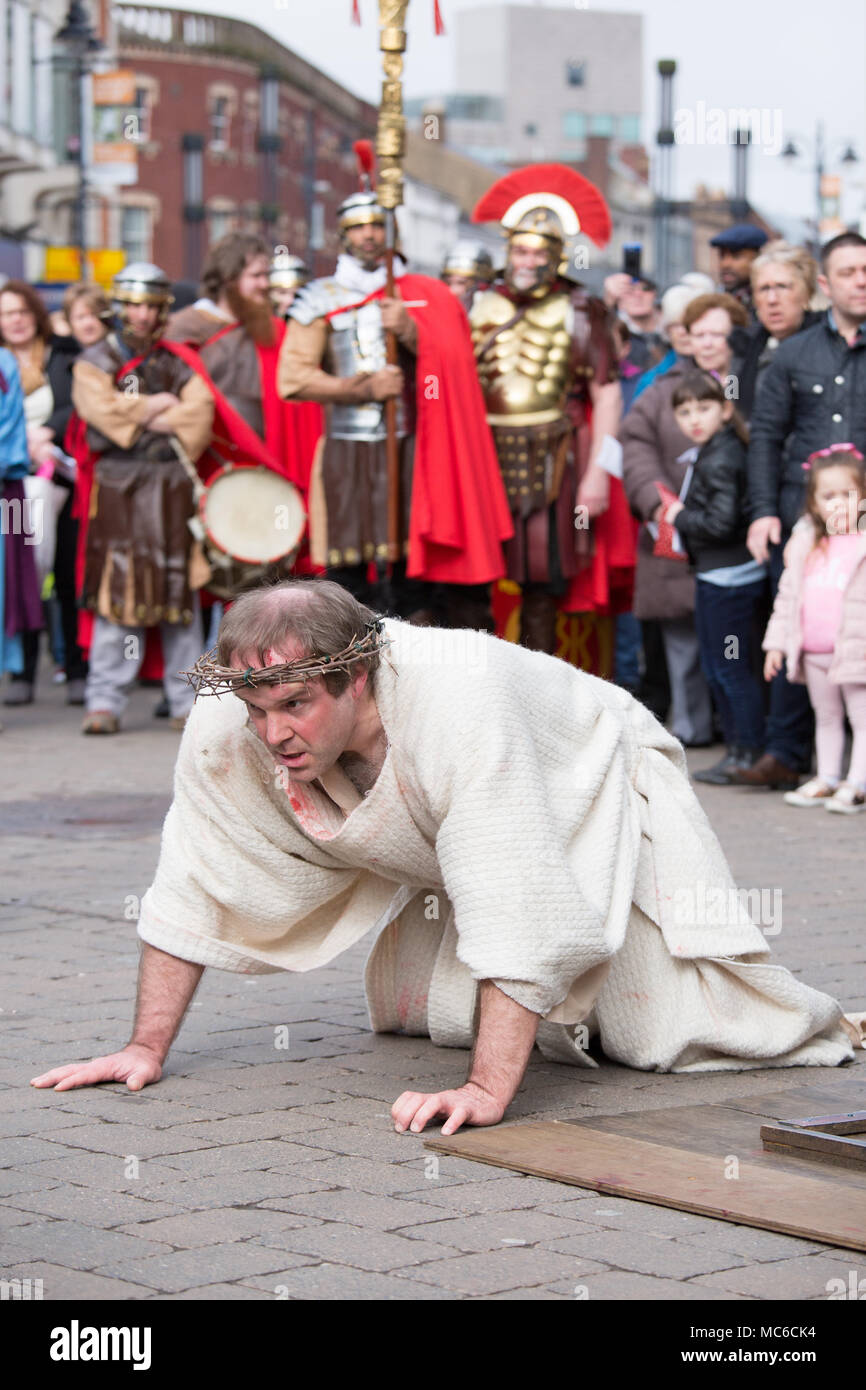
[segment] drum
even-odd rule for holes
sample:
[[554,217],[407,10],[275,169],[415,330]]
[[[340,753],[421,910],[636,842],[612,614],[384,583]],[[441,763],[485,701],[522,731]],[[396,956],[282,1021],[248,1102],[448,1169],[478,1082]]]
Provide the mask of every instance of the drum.
[[219,598],[232,599],[245,590],[267,581],[287,577],[293,565],[304,534],[306,515],[300,493],[289,481],[273,471],[259,466],[222,468],[209,481],[199,499],[199,524],[193,523],[193,530],[202,540],[213,574],[206,587]]

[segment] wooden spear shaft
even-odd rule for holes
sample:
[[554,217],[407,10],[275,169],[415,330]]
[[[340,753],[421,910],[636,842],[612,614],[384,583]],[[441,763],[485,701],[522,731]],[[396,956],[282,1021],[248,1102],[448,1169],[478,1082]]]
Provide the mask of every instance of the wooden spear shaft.
[[[391,397],[385,402],[386,452],[388,488],[388,538],[389,560],[392,564],[402,558],[401,487],[399,441],[397,435],[397,398]],[[386,295],[392,299],[395,294],[395,283],[393,270],[395,229],[395,215],[393,210],[386,210]],[[386,335],[386,360],[389,365],[398,365],[398,348],[396,335],[389,331]]]
[[[389,298],[395,297],[393,264],[396,229],[395,209],[402,201],[402,166],[405,149],[405,120],[402,107],[402,88],[403,56],[406,46],[406,18],[409,0],[379,0],[380,22],[380,48],[383,54],[383,81],[375,152],[379,158],[378,198],[386,217],[386,291]],[[388,480],[388,542],[389,560],[393,564],[402,558],[402,526],[400,454],[397,432],[397,398],[391,398],[385,404],[387,474]],[[386,333],[386,360],[389,365],[398,365],[398,346],[394,333]]]

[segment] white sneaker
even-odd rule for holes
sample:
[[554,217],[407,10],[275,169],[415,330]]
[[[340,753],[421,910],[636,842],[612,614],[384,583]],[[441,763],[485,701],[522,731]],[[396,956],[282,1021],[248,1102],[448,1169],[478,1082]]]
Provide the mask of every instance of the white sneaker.
[[784,794],[784,800],[787,804],[807,808],[819,807],[826,804],[834,797],[835,789],[821,779],[816,776],[797,789]]
[[866,795],[851,784],[843,781],[831,799],[825,802],[825,808],[829,811],[844,814],[855,814],[866,810]]

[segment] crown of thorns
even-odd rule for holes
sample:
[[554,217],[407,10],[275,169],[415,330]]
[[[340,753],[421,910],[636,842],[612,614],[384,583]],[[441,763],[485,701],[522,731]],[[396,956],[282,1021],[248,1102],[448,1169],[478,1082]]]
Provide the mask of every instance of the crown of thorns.
[[366,626],[363,636],[356,637],[346,648],[334,655],[310,656],[295,661],[258,668],[248,667],[244,670],[219,665],[215,659],[218,648],[214,648],[196,661],[192,670],[182,672],[195,690],[196,698],[201,695],[218,695],[247,687],[304,682],[335,671],[348,670],[353,664],[382,650],[390,644],[390,639],[385,636],[383,621],[379,619]]

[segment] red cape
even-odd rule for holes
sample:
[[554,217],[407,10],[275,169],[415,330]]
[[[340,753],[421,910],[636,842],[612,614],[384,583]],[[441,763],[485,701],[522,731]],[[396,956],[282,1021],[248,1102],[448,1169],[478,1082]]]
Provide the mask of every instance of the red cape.
[[[224,456],[233,457],[232,450],[241,449],[240,457],[246,456],[281,474],[299,488],[306,504],[311,470],[317,444],[323,430],[323,410],[319,404],[284,401],[277,395],[276,382],[279,353],[288,327],[283,319],[274,318],[275,340],[271,345],[257,344],[264,425],[264,450],[261,440],[227,403],[212,381],[199,355],[203,347],[235,330],[239,325],[231,324],[219,330],[199,348],[183,343],[162,344],[175,350],[208,384],[215,397],[214,445]],[[199,469],[205,481],[214,469],[199,462]]]
[[444,284],[430,277],[406,273],[397,283],[398,294],[406,300],[427,300],[426,307],[408,310],[419,329],[416,368],[417,426],[407,574],[433,582],[480,584],[499,579],[505,572],[502,543],[513,535],[513,524],[481,392],[467,318],[458,300]]

